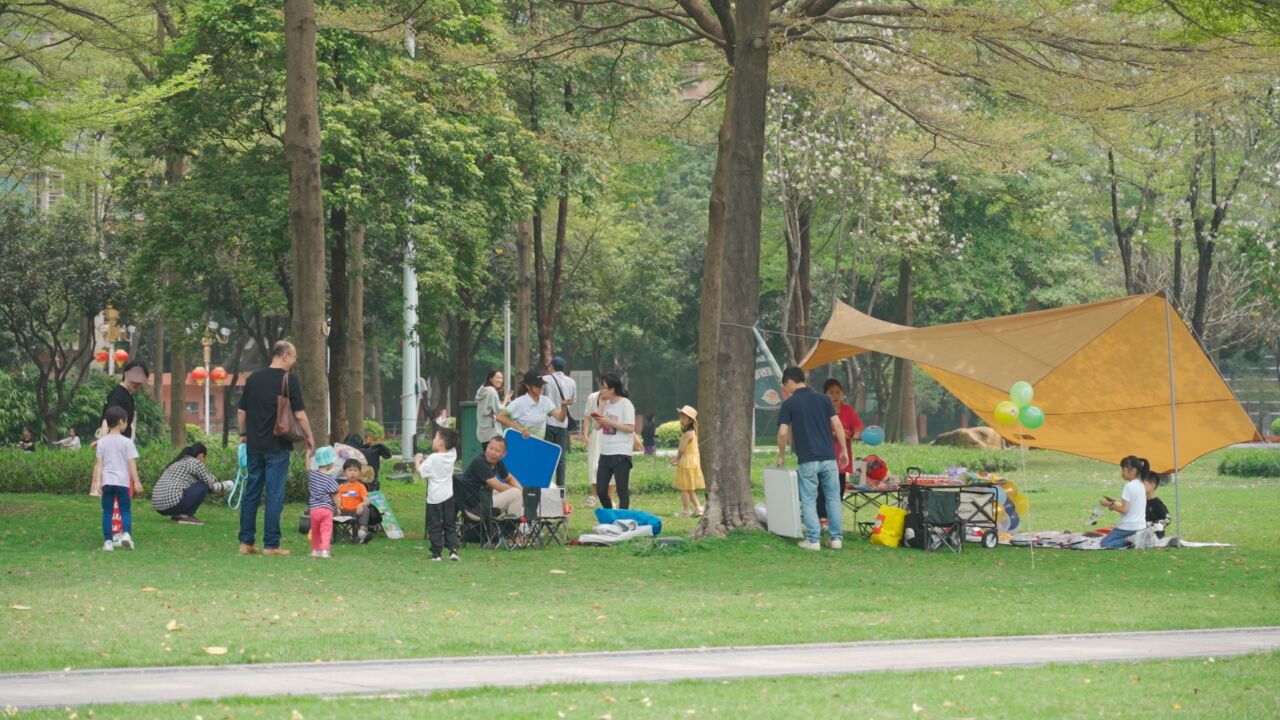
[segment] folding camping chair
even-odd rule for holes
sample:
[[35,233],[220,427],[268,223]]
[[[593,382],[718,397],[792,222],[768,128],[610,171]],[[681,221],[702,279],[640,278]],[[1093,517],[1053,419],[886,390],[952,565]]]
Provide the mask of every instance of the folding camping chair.
[[925,537],[924,549],[929,552],[946,547],[956,553],[962,552],[965,537],[964,524],[961,520],[958,511],[961,495],[955,490],[925,489],[923,493],[923,525]]
[[498,519],[494,515],[492,500],[492,492],[486,484],[466,480],[463,475],[455,474],[453,478],[457,510],[459,517],[458,525],[461,544],[474,543],[484,548],[492,548],[497,546],[501,537]]
[[[564,511],[565,489],[553,486],[548,488],[531,488],[538,491],[538,499],[534,517],[530,518],[535,524],[538,548],[553,542],[558,545],[563,545],[566,539],[568,524],[568,519]],[[526,499],[526,507],[528,510],[530,502]]]

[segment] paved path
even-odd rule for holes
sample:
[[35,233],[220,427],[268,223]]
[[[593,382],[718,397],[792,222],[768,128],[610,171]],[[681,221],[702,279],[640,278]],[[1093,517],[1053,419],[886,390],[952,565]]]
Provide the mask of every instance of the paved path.
[[559,683],[610,683],[821,675],[982,667],[1031,666],[1049,663],[1089,663],[1228,656],[1280,650],[1280,626],[1206,630],[897,641],[518,656],[458,657],[404,660],[150,668],[10,674],[0,675],[0,705],[20,708],[115,703],[160,703],[239,696],[370,694],[418,692],[491,686],[520,686]]

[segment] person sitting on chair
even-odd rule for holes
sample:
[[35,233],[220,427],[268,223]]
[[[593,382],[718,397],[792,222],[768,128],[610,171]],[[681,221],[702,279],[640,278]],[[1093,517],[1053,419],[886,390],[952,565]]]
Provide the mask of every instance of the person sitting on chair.
[[505,515],[519,516],[523,514],[522,484],[508,472],[502,461],[506,454],[506,441],[500,436],[496,436],[486,443],[484,452],[473,459],[463,473],[463,477],[472,482],[486,484],[493,491],[492,506]]
[[370,521],[370,503],[366,486],[362,481],[363,467],[359,460],[352,458],[345,461],[343,465],[344,482],[338,486],[339,515],[356,517],[358,524],[358,541],[362,543],[367,541],[368,536],[367,527]]

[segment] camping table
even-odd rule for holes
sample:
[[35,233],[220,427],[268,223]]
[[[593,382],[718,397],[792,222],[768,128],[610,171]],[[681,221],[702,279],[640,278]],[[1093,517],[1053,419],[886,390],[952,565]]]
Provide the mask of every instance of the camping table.
[[[902,507],[903,489],[881,490],[863,486],[852,486],[842,499],[843,503],[852,510],[854,526],[863,539],[870,538],[880,506],[887,505]],[[871,520],[865,519],[869,508]],[[863,513],[864,520],[859,520],[859,513]]]

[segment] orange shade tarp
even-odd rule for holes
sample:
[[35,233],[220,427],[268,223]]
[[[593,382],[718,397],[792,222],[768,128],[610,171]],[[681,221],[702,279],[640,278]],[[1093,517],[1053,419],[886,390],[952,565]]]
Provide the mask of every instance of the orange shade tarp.
[[[880,321],[839,302],[819,341],[802,363],[806,370],[871,350],[914,361],[1009,441],[1116,463],[1126,455],[1146,456],[1160,473],[1174,469],[1173,416],[1176,407],[1177,435],[1176,463],[1183,466],[1211,451],[1236,443],[1260,439],[1251,421],[1208,357],[1161,294],[1149,294],[1029,313],[916,329]],[[1036,431],[1001,425],[992,417],[995,405],[1008,397],[1009,386],[1020,379],[1033,384],[1036,404],[1044,411],[1047,420]],[[1169,347],[1173,356],[1174,393],[1171,399],[1169,373]]]

